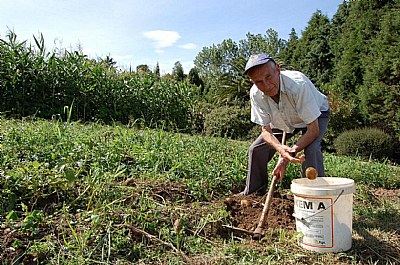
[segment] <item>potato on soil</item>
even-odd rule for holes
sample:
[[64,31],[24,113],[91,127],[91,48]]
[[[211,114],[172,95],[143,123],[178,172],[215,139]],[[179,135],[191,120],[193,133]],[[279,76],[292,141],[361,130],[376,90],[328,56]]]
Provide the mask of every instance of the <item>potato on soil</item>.
[[246,207],[250,207],[252,205],[250,201],[246,199],[242,199],[241,202],[241,206]]

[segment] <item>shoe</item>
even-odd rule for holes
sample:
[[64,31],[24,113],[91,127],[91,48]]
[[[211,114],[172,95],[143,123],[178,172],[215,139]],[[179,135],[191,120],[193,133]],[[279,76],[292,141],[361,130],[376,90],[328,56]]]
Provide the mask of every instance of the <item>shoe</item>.
[[235,194],[234,194],[229,197],[239,197],[244,196],[244,192],[240,192]]

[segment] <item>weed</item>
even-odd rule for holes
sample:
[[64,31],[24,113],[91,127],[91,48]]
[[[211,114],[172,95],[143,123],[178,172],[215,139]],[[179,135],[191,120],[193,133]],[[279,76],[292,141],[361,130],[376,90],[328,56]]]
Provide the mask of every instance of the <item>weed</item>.
[[[195,263],[217,264],[354,264],[397,263],[399,250],[398,230],[399,220],[399,200],[379,198],[373,191],[377,188],[394,190],[399,188],[399,169],[385,162],[364,162],[355,158],[341,157],[325,154],[326,173],[330,176],[354,178],[357,185],[354,209],[354,241],[352,250],[346,253],[320,255],[303,250],[297,243],[298,233],[286,230],[269,230],[263,242],[256,242],[248,238],[240,238],[222,229],[222,224],[228,222],[228,213],[221,201],[226,195],[242,190],[246,176],[248,142],[167,132],[160,129],[139,129],[118,125],[110,126],[93,123],[84,125],[76,122],[48,121],[37,119],[8,120],[1,119],[0,167],[1,207],[0,256],[6,261],[35,260],[49,264],[185,264],[188,258]],[[291,179],[300,177],[300,166],[294,165],[288,169],[285,182],[280,184],[279,189],[288,189]]]

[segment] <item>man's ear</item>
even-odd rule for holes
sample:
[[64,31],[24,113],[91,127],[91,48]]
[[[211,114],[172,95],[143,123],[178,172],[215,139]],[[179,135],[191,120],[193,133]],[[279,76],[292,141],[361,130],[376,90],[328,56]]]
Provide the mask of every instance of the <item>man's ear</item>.
[[276,69],[280,74],[281,69],[280,66],[281,65],[277,63],[276,65]]

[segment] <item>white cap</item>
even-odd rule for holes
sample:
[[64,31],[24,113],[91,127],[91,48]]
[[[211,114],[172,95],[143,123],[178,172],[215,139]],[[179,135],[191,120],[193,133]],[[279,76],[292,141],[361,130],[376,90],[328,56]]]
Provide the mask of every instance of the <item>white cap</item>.
[[261,54],[255,54],[251,55],[246,64],[244,74],[248,74],[246,73],[252,68],[259,65],[265,64],[270,61],[276,62],[275,61],[269,54],[263,53]]

